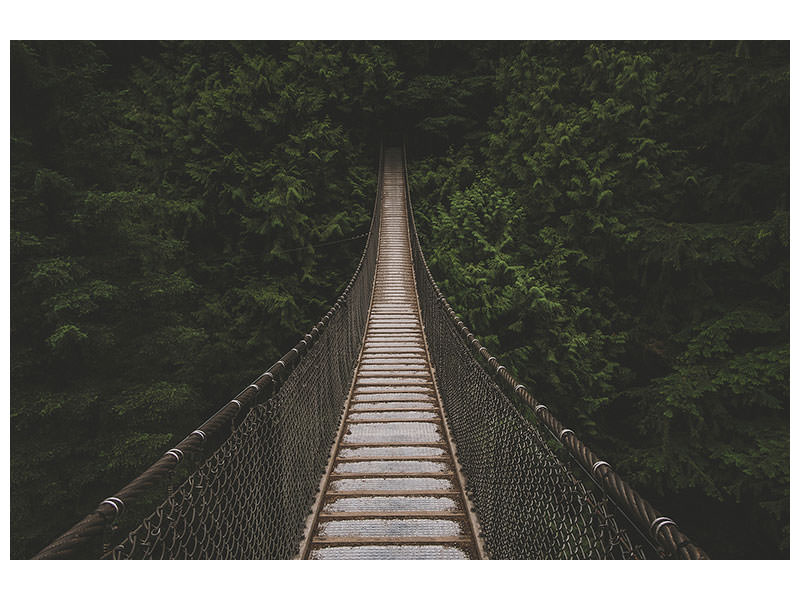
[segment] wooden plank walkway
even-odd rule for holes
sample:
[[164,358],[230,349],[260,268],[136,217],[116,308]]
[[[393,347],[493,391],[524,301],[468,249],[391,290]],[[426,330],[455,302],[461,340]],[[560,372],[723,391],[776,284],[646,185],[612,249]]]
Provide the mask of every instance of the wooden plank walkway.
[[378,264],[367,330],[332,462],[322,482],[321,492],[302,552],[303,559],[466,559],[483,557],[476,534],[476,522],[470,514],[432,372],[418,305],[411,254],[401,154],[399,149],[386,149],[384,161]]

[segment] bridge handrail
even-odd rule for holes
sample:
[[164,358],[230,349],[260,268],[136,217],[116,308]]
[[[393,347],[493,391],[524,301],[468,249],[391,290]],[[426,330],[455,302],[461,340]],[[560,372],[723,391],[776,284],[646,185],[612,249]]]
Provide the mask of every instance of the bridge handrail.
[[708,559],[708,555],[682,532],[673,520],[658,511],[620,476],[607,462],[603,460],[578,438],[574,431],[564,426],[544,404],[539,403],[527,389],[497,360],[460,319],[436,284],[424,256],[414,221],[407,167],[406,143],[403,143],[403,163],[412,247],[418,252],[427,277],[443,309],[471,352],[481,357],[483,366],[493,377],[507,396],[516,397],[531,408],[539,421],[554,438],[567,449],[572,459],[590,478],[598,488],[604,491],[640,532],[646,532],[646,537],[667,557],[688,559]]
[[220,433],[227,427],[232,427],[238,416],[243,415],[252,407],[261,392],[268,392],[273,396],[323,333],[331,319],[344,304],[367,260],[367,255],[378,233],[377,220],[379,216],[380,184],[383,167],[383,143],[381,140],[379,153],[378,182],[375,203],[369,233],[357,267],[347,285],[329,310],[309,332],[290,350],[202,424],[116,493],[100,502],[97,508],[35,555],[33,559],[57,559],[82,558],[93,553],[89,546],[96,545],[113,522],[130,506],[131,502],[158,483],[166,482],[186,455],[200,451],[207,439]]

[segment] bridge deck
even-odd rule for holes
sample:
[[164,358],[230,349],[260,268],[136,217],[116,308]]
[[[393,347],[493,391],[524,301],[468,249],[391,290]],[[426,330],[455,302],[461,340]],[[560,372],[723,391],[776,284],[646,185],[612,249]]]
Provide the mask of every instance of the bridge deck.
[[311,559],[465,559],[481,556],[458,472],[440,401],[433,378],[418,305],[410,247],[401,156],[399,150],[389,149],[385,154],[382,187],[382,209],[376,279],[366,334],[345,412],[345,420],[334,453],[332,466],[322,483],[322,495],[313,519],[303,555]]

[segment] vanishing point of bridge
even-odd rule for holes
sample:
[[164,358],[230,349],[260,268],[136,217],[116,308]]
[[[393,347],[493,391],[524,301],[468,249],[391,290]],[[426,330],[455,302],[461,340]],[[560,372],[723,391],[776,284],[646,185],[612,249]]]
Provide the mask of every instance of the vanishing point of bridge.
[[403,149],[393,148],[381,152],[378,192],[368,241],[357,270],[332,309],[292,350],[144,472],[38,554],[35,558],[75,558],[368,559],[707,558],[668,517],[661,515],[514,378],[459,320],[432,279],[417,239],[410,202]]
[[309,558],[465,558],[478,556],[477,536],[465,507],[467,501],[457,475],[452,447],[447,436],[441,404],[436,391],[419,312],[408,229],[401,157],[397,150],[387,150],[384,162],[382,201],[377,270],[366,334],[345,414],[342,433],[334,453],[333,468],[323,485],[324,494],[304,555]]

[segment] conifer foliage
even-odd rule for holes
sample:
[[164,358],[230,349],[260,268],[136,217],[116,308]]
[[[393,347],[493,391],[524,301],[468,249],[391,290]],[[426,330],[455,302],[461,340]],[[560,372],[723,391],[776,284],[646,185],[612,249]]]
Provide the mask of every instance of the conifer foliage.
[[[788,223],[788,46],[781,44],[560,44],[526,44],[499,62],[496,73],[497,105],[479,144],[452,148],[449,158],[417,166],[416,199],[441,199],[418,207],[435,273],[453,305],[533,391],[656,503],[682,524],[713,556],[776,557],[788,553],[789,404]],[[470,155],[482,170],[471,179]]]
[[408,136],[416,222],[432,269],[448,299],[483,342],[568,424],[714,557],[779,557],[788,555],[788,201],[788,43],[235,42],[148,43],[16,42],[11,44],[11,434],[12,557],[29,557],[146,466],[280,355],[326,310],[354,269],[369,222],[379,135],[402,132]]

